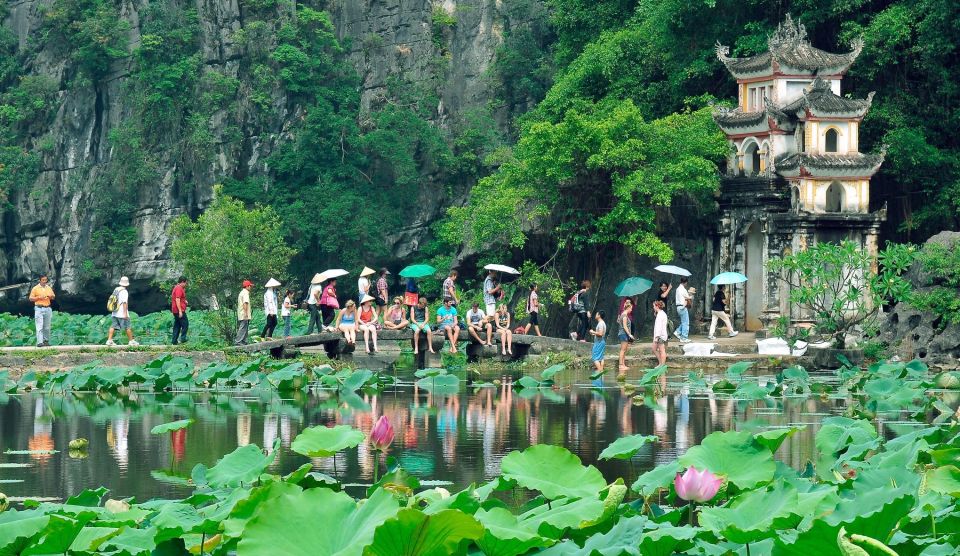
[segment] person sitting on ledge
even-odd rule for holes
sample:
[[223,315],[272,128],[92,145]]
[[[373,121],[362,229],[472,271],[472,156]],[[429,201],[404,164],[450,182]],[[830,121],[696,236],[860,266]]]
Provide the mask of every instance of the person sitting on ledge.
[[405,317],[405,312],[402,297],[396,296],[393,300],[393,304],[387,310],[384,316],[384,328],[390,330],[401,330],[405,328],[409,325],[409,321]]

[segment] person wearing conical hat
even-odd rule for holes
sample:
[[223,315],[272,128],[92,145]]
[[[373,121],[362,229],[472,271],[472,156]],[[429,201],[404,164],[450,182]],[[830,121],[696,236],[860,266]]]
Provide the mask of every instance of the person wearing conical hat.
[[117,345],[113,340],[114,332],[117,330],[125,331],[128,338],[128,345],[133,346],[139,345],[135,339],[130,325],[129,306],[129,294],[126,288],[130,285],[128,277],[124,276],[118,281],[118,286],[113,292],[108,303],[108,308],[112,308],[111,317],[112,324],[109,330],[106,345],[111,346]]
[[374,297],[367,295],[362,298],[358,318],[358,327],[363,332],[366,351],[369,354],[379,352],[377,341],[377,329],[379,322],[377,309],[373,307]]
[[263,298],[263,305],[266,318],[266,322],[264,327],[261,332],[261,337],[265,339],[271,339],[277,324],[278,302],[275,288],[282,284],[272,277],[265,285],[265,292]]
[[358,281],[358,303],[361,304],[364,297],[370,295],[371,283],[369,277],[375,274],[375,271],[371,268],[365,266],[361,272]]
[[310,316],[308,327],[306,334],[312,334],[315,326],[318,332],[322,330],[323,326],[321,323],[320,308],[320,300],[323,287],[323,276],[318,272],[311,280],[311,284],[307,291],[307,297],[306,301]]

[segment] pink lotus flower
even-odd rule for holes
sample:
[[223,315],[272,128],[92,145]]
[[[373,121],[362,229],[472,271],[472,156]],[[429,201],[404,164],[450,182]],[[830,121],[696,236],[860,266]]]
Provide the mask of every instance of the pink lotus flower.
[[394,441],[394,430],[386,416],[381,416],[375,424],[370,434],[371,443],[374,449],[379,451],[387,448]]
[[694,467],[689,467],[683,475],[677,473],[675,478],[674,485],[678,496],[684,500],[700,502],[701,503],[709,501],[715,496],[723,482],[720,478],[707,470],[699,471]]

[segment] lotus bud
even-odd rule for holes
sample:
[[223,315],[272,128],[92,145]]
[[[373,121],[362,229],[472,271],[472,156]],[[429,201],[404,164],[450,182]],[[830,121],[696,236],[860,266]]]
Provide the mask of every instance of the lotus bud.
[[375,424],[370,434],[371,442],[375,450],[383,450],[390,446],[394,438],[394,430],[386,416],[381,416]]
[[0,492],[0,512],[4,512],[9,506],[9,502],[7,497],[4,493]]
[[110,499],[104,504],[104,508],[114,514],[124,512],[130,510],[131,506],[128,502],[123,500]]
[[715,496],[723,482],[720,478],[707,470],[699,471],[694,467],[689,467],[684,474],[677,473],[675,477],[674,485],[678,496],[684,500],[700,502],[701,503],[709,501]]
[[88,446],[88,440],[84,438],[77,438],[69,442],[68,447],[71,450],[85,450]]

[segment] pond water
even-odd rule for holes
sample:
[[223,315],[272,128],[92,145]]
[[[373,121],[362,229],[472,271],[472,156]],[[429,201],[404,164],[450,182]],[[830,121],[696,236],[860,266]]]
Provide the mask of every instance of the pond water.
[[[539,442],[565,446],[587,463],[596,465],[610,480],[621,475],[631,481],[637,474],[674,459],[714,431],[809,425],[786,441],[777,454],[783,462],[799,469],[812,457],[815,428],[823,417],[844,412],[844,399],[801,397],[745,402],[709,393],[691,394],[682,385],[670,384],[664,397],[639,403],[610,377],[593,381],[584,375],[548,390],[514,390],[507,375],[499,386],[475,388],[462,383],[457,394],[435,394],[413,385],[412,377],[378,394],[338,396],[328,391],[304,392],[292,397],[264,391],[177,393],[132,393],[122,396],[92,393],[69,394],[27,393],[0,397],[0,490],[12,497],[47,497],[60,500],[85,488],[108,487],[112,497],[170,498],[187,496],[193,489],[185,483],[197,462],[212,466],[219,457],[247,443],[270,447],[279,438],[281,447],[270,472],[286,474],[309,460],[289,449],[291,441],[307,426],[345,424],[369,433],[376,416],[387,414],[397,433],[390,451],[406,469],[423,480],[445,481],[457,488],[496,477],[503,455]],[[374,456],[364,443],[333,458],[315,459],[313,467],[355,486],[372,481]],[[613,439],[632,434],[656,434],[660,442],[649,444],[631,461],[598,461],[598,455]],[[190,428],[161,435],[149,434],[153,426],[186,417],[197,420]],[[87,458],[70,457],[67,442],[80,436],[89,439]],[[54,450],[57,454],[3,454],[8,450]]]

